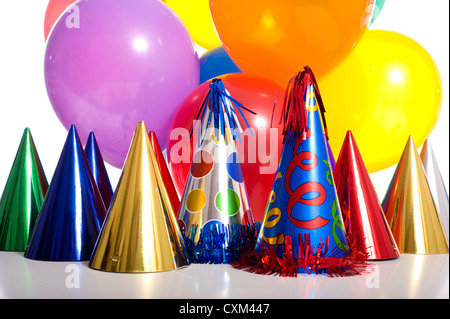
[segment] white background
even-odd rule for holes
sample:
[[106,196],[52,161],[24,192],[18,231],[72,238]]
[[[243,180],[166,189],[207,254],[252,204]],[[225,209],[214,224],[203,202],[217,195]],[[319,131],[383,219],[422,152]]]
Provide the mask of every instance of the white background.
[[[224,265],[210,268],[198,265],[193,265],[173,275],[167,273],[156,276],[142,277],[145,283],[155,284],[155,289],[136,283],[137,277],[121,276],[112,281],[108,275],[84,268],[85,280],[92,283],[89,292],[64,290],[60,295],[58,285],[64,287],[65,265],[27,261],[19,255],[2,253],[0,257],[0,297],[98,297],[97,292],[109,296],[116,297],[131,291],[130,297],[182,297],[186,286],[192,293],[193,285],[198,289],[197,297],[212,298],[249,296],[243,287],[250,289],[253,296],[270,297],[335,297],[347,293],[348,297],[388,298],[393,297],[448,297],[448,256],[410,256],[380,265],[381,290],[365,290],[366,294],[360,294],[366,278],[349,280],[345,286],[339,286],[343,279],[332,282],[324,278],[310,279],[298,279],[310,290],[298,291],[298,280],[266,276],[254,286],[245,284],[246,280],[252,280],[262,277],[230,269]],[[43,23],[48,0],[1,0],[0,5],[0,191],[2,193],[25,126],[30,128],[47,177],[50,182],[66,137],[67,132],[54,113],[47,96],[44,82],[43,65],[45,46]],[[449,112],[449,0],[387,0],[378,18],[370,29],[395,30],[415,40],[429,52],[435,61],[441,74],[444,98],[440,117],[430,138],[447,190],[449,183]],[[394,167],[370,175],[380,197],[383,197],[394,171]],[[108,172],[114,188],[120,176],[120,170],[107,165]],[[279,295],[264,294],[265,283],[277,289]],[[175,280],[178,291],[167,291],[166,280]],[[208,283],[212,279],[217,279],[218,289]],[[430,266],[437,267],[436,260],[444,267],[430,271]],[[403,284],[397,284],[396,277],[405,279]],[[122,289],[112,289],[111,285],[117,283]],[[58,274],[50,277],[48,269]],[[130,290],[126,290],[126,285],[136,285]],[[98,283],[105,284],[106,290],[102,290]],[[59,278],[56,286],[50,282]],[[42,278],[44,283],[35,278]]]

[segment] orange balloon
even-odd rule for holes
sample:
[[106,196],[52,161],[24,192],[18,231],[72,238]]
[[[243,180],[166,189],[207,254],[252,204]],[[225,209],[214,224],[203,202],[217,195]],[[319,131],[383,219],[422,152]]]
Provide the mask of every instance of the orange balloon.
[[50,0],[47,6],[47,7],[44,20],[44,36],[46,41],[47,39],[49,34],[53,26],[58,19],[61,15],[67,8],[69,6],[75,2],[77,0]]
[[232,59],[243,72],[250,73],[269,79],[285,86],[291,77],[305,66],[310,66],[318,79],[326,74],[344,59],[356,45],[368,27],[375,0],[353,0],[346,4],[341,1],[331,0],[250,0],[246,1],[238,0],[210,0],[211,15],[218,35],[225,49]]

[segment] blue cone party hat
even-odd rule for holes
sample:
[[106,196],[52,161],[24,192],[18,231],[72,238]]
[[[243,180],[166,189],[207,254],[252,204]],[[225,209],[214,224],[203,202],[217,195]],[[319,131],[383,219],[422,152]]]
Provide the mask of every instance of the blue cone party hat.
[[229,263],[234,260],[242,248],[256,239],[255,225],[249,204],[243,176],[235,143],[241,143],[239,134],[243,131],[236,114],[244,109],[243,105],[232,98],[220,79],[213,79],[210,85],[205,99],[201,102],[195,119],[199,120],[198,126],[193,128],[193,133],[198,132],[197,146],[193,153],[192,161],[184,193],[181,200],[178,217],[179,223],[184,232],[187,249],[192,263]]
[[84,149],[88,163],[92,173],[97,186],[99,190],[104,203],[106,209],[108,209],[113,195],[113,191],[107,171],[101,154],[100,149],[96,140],[94,132],[90,132]]
[[37,220],[28,246],[23,256],[30,259],[48,261],[78,261],[89,260],[101,227],[106,214],[106,209],[93,177],[78,135],[75,127],[73,124],[70,129],[57,165],[42,206],[39,216]]
[[278,274],[282,276],[295,276],[299,273],[324,273],[330,275],[346,276],[361,273],[365,268],[366,253],[364,248],[358,247],[361,243],[347,237],[345,230],[334,182],[326,143],[327,133],[323,105],[318,88],[312,72],[308,66],[304,71],[295,75],[289,82],[282,115],[284,143],[278,168],[255,249],[239,260],[233,267],[261,274]]

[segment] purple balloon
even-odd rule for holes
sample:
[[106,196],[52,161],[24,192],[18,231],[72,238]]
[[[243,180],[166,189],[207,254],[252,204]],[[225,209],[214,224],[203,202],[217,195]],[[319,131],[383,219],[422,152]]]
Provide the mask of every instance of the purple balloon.
[[118,168],[122,167],[128,151],[135,128],[139,121],[144,121],[149,129],[155,132],[164,150],[172,118],[185,97],[199,84],[199,61],[194,44],[185,26],[172,10],[166,4],[159,0],[79,0],[59,18],[49,35],[45,55],[44,75],[48,95],[53,108],[62,124],[68,129],[75,123],[81,140],[86,140],[91,131],[95,132],[98,144],[105,161]]

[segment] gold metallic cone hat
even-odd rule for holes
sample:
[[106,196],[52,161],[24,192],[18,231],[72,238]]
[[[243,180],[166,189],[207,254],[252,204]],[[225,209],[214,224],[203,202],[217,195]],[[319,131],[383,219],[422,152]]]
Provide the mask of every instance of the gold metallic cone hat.
[[173,270],[188,265],[183,239],[176,220],[172,206],[163,182],[144,122],[139,122],[136,128],[123,169],[106,218],[90,260],[89,266],[94,269],[113,272],[156,272]]
[[443,254],[449,252],[448,240],[445,234],[443,226],[436,206],[432,196],[425,172],[416,147],[412,137],[410,136],[407,143],[390,184],[382,204],[388,222],[390,226],[398,247],[401,253],[422,254]]

